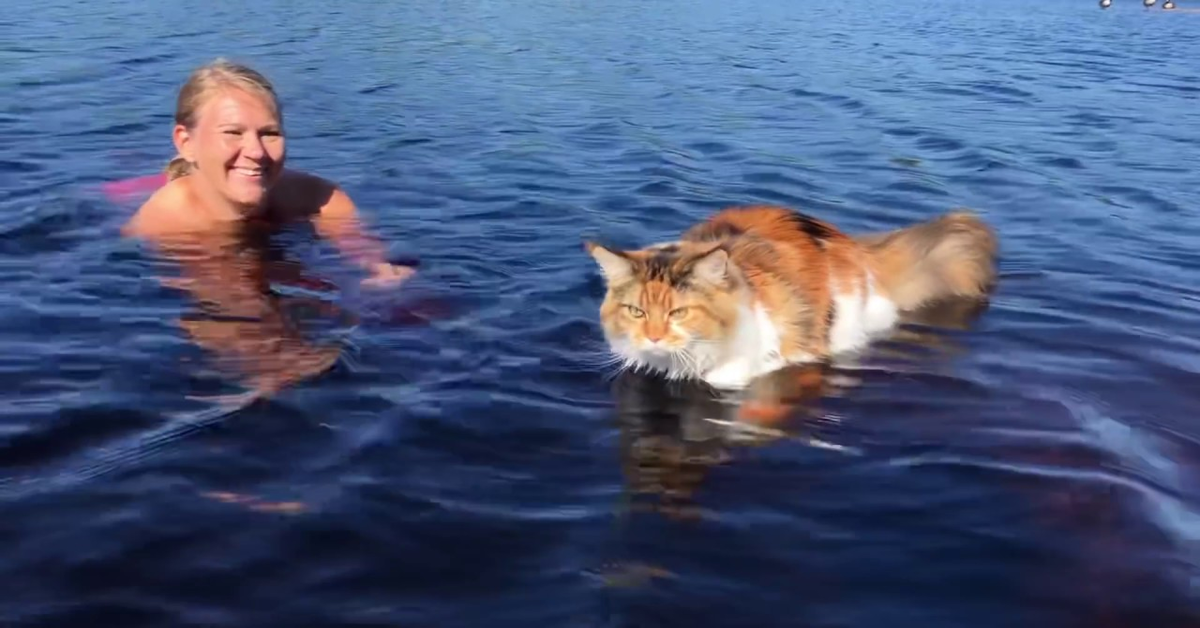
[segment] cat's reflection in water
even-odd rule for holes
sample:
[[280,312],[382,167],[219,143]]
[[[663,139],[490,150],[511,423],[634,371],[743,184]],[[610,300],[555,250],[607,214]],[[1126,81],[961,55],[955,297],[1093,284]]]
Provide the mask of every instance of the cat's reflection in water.
[[[669,381],[655,375],[626,370],[618,376],[613,386],[620,436],[620,450],[628,497],[634,510],[649,508],[675,518],[695,515],[692,495],[710,468],[727,461],[728,455],[723,437],[724,427],[709,420],[712,416],[723,416],[723,404],[704,383],[692,381]],[[652,502],[640,502],[640,496],[651,496]]]
[[[670,380],[645,372],[624,371],[614,380],[613,389],[621,446],[621,460],[632,510],[650,510],[671,518],[686,519],[701,516],[693,497],[709,472],[717,466],[734,462],[739,448],[789,441],[797,444],[853,453],[854,447],[817,437],[817,428],[831,422],[818,408],[822,397],[850,395],[861,382],[851,367],[818,363],[789,366],[759,377],[738,393],[723,393],[698,380]],[[966,329],[987,309],[986,300],[945,301],[906,315],[900,325],[874,355],[909,358],[918,362],[931,359],[929,353],[949,357],[961,349],[945,331]],[[913,350],[920,348],[925,355],[913,358]]]
[[272,289],[277,285],[292,286],[312,291],[328,291],[337,287],[309,275],[300,263],[287,259],[266,233],[250,228],[216,238],[175,238],[157,243],[157,252],[175,265],[178,276],[161,278],[162,284],[184,291],[195,305],[178,323],[192,341],[208,352],[220,373],[236,380],[246,388],[250,397],[267,396],[287,386],[325,372],[338,360],[342,346],[335,342],[320,342],[310,339],[300,325],[294,310],[304,306],[322,318],[350,320],[331,302],[315,297],[285,296]]
[[816,438],[808,428],[823,421],[821,415],[805,413],[824,395],[839,388],[838,381],[823,364],[788,367],[759,378],[738,394],[722,393],[697,380],[668,380],[656,375],[632,371],[620,373],[613,385],[621,442],[622,463],[630,497],[651,496],[652,503],[634,502],[634,510],[648,508],[677,519],[698,516],[692,497],[710,469],[733,460],[736,448],[767,444],[785,439],[813,446],[842,449],[839,445]]

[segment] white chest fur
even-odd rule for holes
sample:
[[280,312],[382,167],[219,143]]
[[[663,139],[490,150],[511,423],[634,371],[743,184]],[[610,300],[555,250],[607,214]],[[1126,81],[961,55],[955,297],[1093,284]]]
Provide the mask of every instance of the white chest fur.
[[866,346],[877,333],[890,329],[894,326],[898,318],[897,308],[893,302],[878,293],[873,278],[869,276],[864,289],[836,294],[834,298],[835,316],[830,331],[830,353],[835,354],[856,351]]
[[724,389],[742,388],[754,378],[784,366],[778,330],[765,309],[760,304],[750,308],[745,308],[740,312],[736,329],[730,339],[726,342],[721,355],[710,361],[715,365],[704,373],[704,379],[712,386]]
[[[714,387],[722,389],[742,389],[755,378],[785,366],[778,330],[765,309],[760,305],[741,311],[737,328],[729,341],[719,350],[721,355],[709,355],[706,363],[715,365],[703,373],[703,379]],[[865,347],[875,335],[893,327],[899,317],[894,303],[878,293],[870,278],[862,290],[841,293],[834,296],[835,311],[830,333],[830,352],[834,355],[856,351]],[[812,356],[801,355],[791,358],[793,363],[811,360]]]

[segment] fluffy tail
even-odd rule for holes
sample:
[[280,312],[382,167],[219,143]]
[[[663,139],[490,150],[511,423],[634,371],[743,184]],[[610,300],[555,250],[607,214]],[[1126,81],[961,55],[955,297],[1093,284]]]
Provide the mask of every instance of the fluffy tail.
[[997,238],[992,230],[974,214],[964,211],[954,211],[928,221],[886,233],[863,235],[855,238],[869,253],[875,273],[892,299],[901,310],[911,311],[932,303],[951,298],[984,298],[993,287],[996,279]]

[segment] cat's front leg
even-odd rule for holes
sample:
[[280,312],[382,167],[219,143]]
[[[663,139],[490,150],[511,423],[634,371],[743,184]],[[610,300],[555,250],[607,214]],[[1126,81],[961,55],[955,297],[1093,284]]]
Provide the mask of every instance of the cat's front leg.
[[758,374],[758,369],[752,361],[744,357],[735,357],[716,366],[705,373],[703,378],[707,383],[715,388],[723,390],[739,390],[745,388]]

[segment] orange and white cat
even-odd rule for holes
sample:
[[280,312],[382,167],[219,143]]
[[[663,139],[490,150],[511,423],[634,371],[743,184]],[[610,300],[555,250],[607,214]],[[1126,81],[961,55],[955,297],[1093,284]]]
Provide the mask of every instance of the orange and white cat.
[[608,288],[599,313],[607,343],[626,367],[660,372],[669,378],[699,378],[720,389],[741,389],[756,377],[790,364],[821,361],[864,348],[874,337],[893,328],[900,314],[949,297],[984,298],[995,284],[997,243],[993,230],[971,213],[957,211],[892,232],[852,237],[825,222],[787,208],[770,206],[729,207],[686,231],[678,241],[657,244],[638,250],[615,250],[589,241],[584,246],[601,268]]

